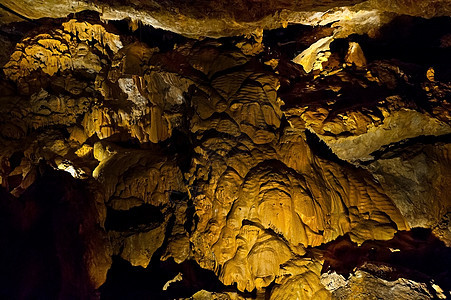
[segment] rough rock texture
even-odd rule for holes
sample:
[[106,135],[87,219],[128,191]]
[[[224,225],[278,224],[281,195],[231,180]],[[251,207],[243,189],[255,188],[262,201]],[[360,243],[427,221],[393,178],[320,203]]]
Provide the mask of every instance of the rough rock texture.
[[158,0],[146,1],[107,1],[103,0],[91,1],[54,1],[50,0],[42,1],[38,6],[33,0],[27,0],[19,2],[11,0],[4,0],[2,5],[23,16],[31,19],[47,17],[59,18],[85,10],[92,10],[100,12],[103,20],[116,20],[129,19],[132,27],[138,27],[138,22],[156,27],[191,36],[205,36],[216,37],[237,35],[245,33],[250,33],[259,28],[272,29],[285,26],[289,23],[312,25],[322,25],[337,22],[335,26],[345,33],[360,33],[377,28],[389,21],[394,14],[403,14],[428,17],[449,16],[451,12],[448,0],[407,1],[403,0],[390,1],[384,0],[348,0],[332,1],[328,0],[314,1],[285,1],[279,0],[263,1],[235,0],[231,2],[204,2],[199,0],[187,2],[182,2],[173,0],[163,1]]
[[321,278],[327,288],[333,291],[333,295],[339,299],[387,299],[393,297],[397,299],[431,299],[432,295],[428,290],[427,284],[419,283],[401,278],[394,281],[387,281],[376,277],[363,271],[359,270],[347,280],[335,273],[326,275]]
[[[4,1],[0,39],[6,41],[0,59],[3,67],[0,76],[0,193],[2,261],[9,276],[2,274],[0,296],[6,298],[96,298],[103,297],[167,299],[181,298],[204,299],[427,299],[448,297],[450,286],[451,149],[450,80],[450,18],[448,1],[271,1],[212,2],[136,1],[19,2]],[[10,23],[15,17],[32,21]],[[152,29],[148,24],[174,32]]]
[[[395,230],[407,228],[404,219],[396,208],[368,175],[347,165],[342,166],[313,157],[305,140],[304,127],[280,131],[280,99],[275,98],[277,86],[267,84],[273,82],[278,83],[277,79],[245,69],[241,71],[235,67],[231,74],[223,70],[220,76],[214,76],[213,87],[224,96],[225,103],[214,113],[205,115],[210,127],[201,131],[198,126],[192,127],[199,145],[194,148],[196,155],[189,179],[189,184],[197,188],[193,191],[196,214],[199,218],[196,230],[191,239],[200,256],[198,260],[203,267],[214,269],[221,268],[220,276],[225,284],[237,282],[239,290],[251,290],[269,285],[277,277],[283,276],[279,266],[291,259],[293,254],[303,255],[307,246],[316,246],[334,239],[338,236],[350,232],[354,240],[361,242],[367,239],[388,239]],[[199,111],[200,119],[204,113]]]

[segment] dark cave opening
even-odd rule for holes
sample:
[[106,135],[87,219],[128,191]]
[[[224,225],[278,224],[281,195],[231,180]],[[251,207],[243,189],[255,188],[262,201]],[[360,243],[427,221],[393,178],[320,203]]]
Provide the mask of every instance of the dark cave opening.
[[451,249],[435,236],[430,229],[424,228],[413,228],[409,231],[401,231],[396,233],[392,240],[384,241],[365,241],[360,247],[355,243],[351,242],[348,235],[338,238],[337,240],[320,247],[325,251],[325,261],[322,272],[335,271],[340,274],[347,276],[354,272],[355,268],[362,268],[372,273],[371,269],[365,269],[365,263],[388,266],[387,272],[382,271],[377,275],[389,281],[393,281],[399,278],[407,278],[415,281],[422,282],[431,283],[431,279],[447,291],[451,291]]
[[[117,256],[113,257],[113,264],[108,274],[107,280],[99,290],[102,299],[172,299],[187,298],[191,296],[196,292],[203,289],[213,292],[236,291],[235,287],[228,287],[222,284],[214,273],[211,271],[203,269],[194,261],[188,260],[178,264],[171,259],[164,261],[160,261],[159,257],[160,251],[157,251],[154,255],[151,262],[147,268],[138,267],[134,267],[128,262]],[[182,273],[182,280],[173,282],[168,287],[166,291],[162,289],[168,281],[173,279],[178,273]],[[241,293],[247,296],[256,296],[251,293]]]
[[0,273],[0,297],[4,299],[72,299],[88,297],[92,291],[83,259],[85,248],[85,238],[79,234],[80,226],[89,226],[92,210],[86,191],[80,181],[74,179],[66,172],[53,170],[47,166],[42,166],[40,176],[36,181],[19,199],[11,196],[0,187],[1,191],[0,196],[0,229],[0,252],[2,269]]
[[305,132],[306,137],[306,141],[310,148],[317,156],[327,160],[335,162],[339,164],[343,164],[344,162],[340,159],[339,159],[335,153],[333,153],[332,149],[314,133],[307,129]]
[[150,204],[143,204],[137,207],[133,207],[127,210],[116,210],[109,207],[107,209],[107,217],[105,223],[105,228],[108,232],[110,230],[117,231],[136,230],[151,229],[157,227],[163,222],[164,216],[161,211],[159,207],[154,206]]

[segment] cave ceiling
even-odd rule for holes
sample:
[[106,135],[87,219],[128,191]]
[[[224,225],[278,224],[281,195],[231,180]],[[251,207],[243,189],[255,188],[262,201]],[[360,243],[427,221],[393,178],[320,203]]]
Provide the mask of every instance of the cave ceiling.
[[0,262],[4,266],[0,280],[0,298],[14,299],[448,299],[451,291],[451,2],[447,0],[408,1],[398,0],[286,1],[282,0],[184,1],[103,1],[20,1],[0,1],[0,65]]

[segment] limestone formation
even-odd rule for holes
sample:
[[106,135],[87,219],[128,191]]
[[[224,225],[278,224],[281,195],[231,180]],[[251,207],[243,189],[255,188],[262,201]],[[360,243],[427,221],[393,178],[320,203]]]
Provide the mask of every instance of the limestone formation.
[[390,297],[395,297],[398,299],[430,299],[434,296],[428,289],[427,285],[423,283],[419,283],[402,278],[398,279],[395,281],[386,281],[382,279],[376,278],[369,274],[363,271],[357,271],[348,281],[335,273],[322,277],[322,280],[325,284],[332,292],[337,299],[384,299]]
[[290,2],[275,0],[265,3],[258,1],[236,0],[231,3],[227,2],[220,2],[205,3],[201,1],[186,3],[172,0],[164,2],[155,0],[149,1],[128,1],[111,3],[106,1],[59,1],[47,0],[37,7],[32,0],[19,1],[5,0],[3,5],[25,17],[33,19],[48,17],[59,18],[85,10],[91,10],[99,12],[103,20],[118,20],[129,19],[132,27],[136,28],[138,22],[193,37],[205,36],[214,37],[232,36],[245,33],[250,34],[259,28],[272,29],[285,26],[289,23],[305,24],[314,26],[335,23],[338,28],[347,34],[367,32],[383,25],[390,20],[393,14],[403,14],[428,17],[450,16],[450,10],[448,0],[432,0],[417,2],[401,0],[392,1],[382,0],[365,1],[361,0],[321,1]]
[[0,226],[0,261],[11,276],[0,282],[0,295],[6,298],[52,298],[237,299],[426,299],[450,297],[451,196],[451,110],[449,4],[447,0],[409,1],[218,1],[214,2],[144,1],[16,1],[4,0],[0,6],[0,40],[6,42],[0,57]]
[[[266,79],[249,71],[243,79],[220,71],[224,75],[212,83],[223,82],[222,78],[231,76],[236,84],[230,86],[218,85],[221,95],[233,95],[227,102],[229,107],[216,112],[222,120],[218,122],[212,113],[208,137],[196,126],[192,129],[196,135],[200,145],[194,148],[197,155],[189,182],[197,188],[192,191],[199,221],[192,239],[200,264],[206,268],[221,269],[220,278],[227,284],[237,283],[239,290],[259,289],[268,285],[282,274],[278,266],[286,262],[295,255],[303,255],[306,247],[329,242],[338,236],[349,232],[355,241],[361,242],[367,239],[389,239],[396,230],[407,228],[405,221],[396,207],[369,176],[350,167],[344,167],[312,157],[302,133],[286,135],[277,131],[280,127],[280,116],[280,107],[274,104],[275,88],[264,91],[265,81],[254,84],[263,86],[262,91],[254,88],[252,94],[246,94],[255,78]],[[238,127],[244,120],[236,119],[236,111],[243,106],[242,102],[254,105],[252,113],[239,112],[242,117],[253,116],[262,123],[245,122],[266,130],[247,131],[247,127]],[[296,148],[305,150],[298,154],[306,156],[303,164],[289,157]],[[227,120],[239,128],[220,124]],[[280,138],[284,140],[283,147],[277,142]],[[258,267],[260,261],[265,261],[264,266]],[[258,245],[265,245],[263,250]]]

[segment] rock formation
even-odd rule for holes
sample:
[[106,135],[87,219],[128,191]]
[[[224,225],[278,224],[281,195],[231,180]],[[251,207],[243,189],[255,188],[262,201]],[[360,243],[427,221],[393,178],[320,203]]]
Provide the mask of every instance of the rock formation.
[[0,95],[0,158],[1,258],[5,266],[0,287],[0,296],[9,298],[260,299],[427,299],[451,297],[451,226],[451,147],[450,4],[447,0],[409,1],[260,1],[204,2],[154,1],[42,1],[4,1],[0,6],[0,39],[6,42],[1,54]]

